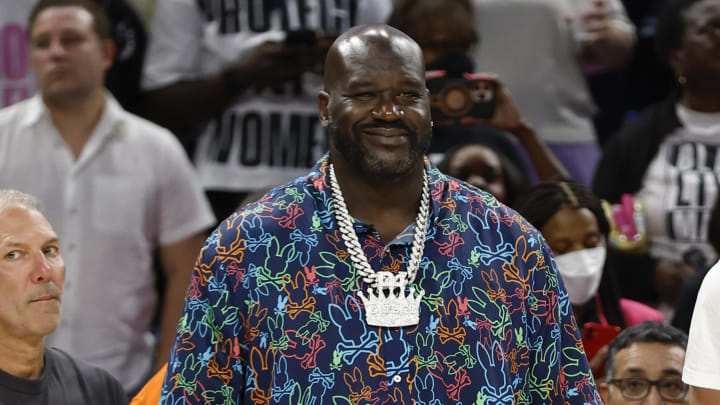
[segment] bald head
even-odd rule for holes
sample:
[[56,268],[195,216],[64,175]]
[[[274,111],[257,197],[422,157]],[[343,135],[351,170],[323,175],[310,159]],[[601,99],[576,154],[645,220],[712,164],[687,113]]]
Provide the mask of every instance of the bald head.
[[424,77],[424,67],[421,49],[417,43],[403,32],[384,24],[355,26],[338,37],[329,50],[326,58],[324,83],[326,91],[331,92],[338,82],[345,78],[348,66],[356,66],[384,64],[392,64],[399,56],[407,67],[418,71]]

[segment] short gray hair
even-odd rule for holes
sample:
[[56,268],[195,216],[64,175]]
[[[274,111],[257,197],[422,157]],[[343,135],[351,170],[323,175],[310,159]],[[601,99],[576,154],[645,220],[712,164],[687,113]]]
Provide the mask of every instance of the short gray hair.
[[1,210],[11,205],[20,205],[30,209],[41,211],[39,205],[40,205],[38,199],[31,195],[22,192],[17,190],[9,189],[0,189],[0,210]]

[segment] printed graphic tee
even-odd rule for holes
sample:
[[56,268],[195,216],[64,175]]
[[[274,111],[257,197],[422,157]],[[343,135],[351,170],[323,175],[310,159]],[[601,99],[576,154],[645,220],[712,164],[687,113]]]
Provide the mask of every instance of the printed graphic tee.
[[670,134],[661,145],[657,155],[650,165],[643,180],[643,186],[637,195],[646,208],[647,231],[652,243],[650,252],[653,257],[688,262],[700,259],[708,266],[717,260],[717,255],[707,241],[708,224],[712,209],[718,194],[718,181],[720,174],[720,114],[710,114],[698,113],[678,104],[677,113],[680,120],[683,125]]

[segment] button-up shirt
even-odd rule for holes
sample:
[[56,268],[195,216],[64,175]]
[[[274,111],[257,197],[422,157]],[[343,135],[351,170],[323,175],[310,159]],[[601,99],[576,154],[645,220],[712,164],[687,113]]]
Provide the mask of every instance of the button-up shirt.
[[111,96],[107,97],[101,118],[77,159],[56,129],[40,95],[0,111],[0,188],[13,188],[36,196],[41,202],[44,213],[60,237],[63,258],[67,268],[63,297],[60,325],[48,339],[48,345],[59,347],[73,356],[109,370],[127,389],[136,384],[149,372],[153,342],[149,329],[158,297],[154,285],[153,256],[156,248],[183,240],[212,226],[214,218],[188,158],[176,138],[168,131],[123,110]]
[[[267,196],[226,220],[208,239],[196,265],[163,389],[162,404],[252,403],[379,404],[602,404],[594,385],[568,299],[547,244],[538,232],[514,211],[497,202],[491,195],[444,175],[427,163],[432,201],[422,261],[412,286],[425,292],[419,307],[419,324],[407,327],[376,327],[366,323],[366,309],[357,293],[368,288],[351,261],[337,224],[327,175],[328,161],[324,157],[307,176],[270,192]],[[368,262],[375,271],[404,272],[410,256],[413,226],[385,245],[374,228],[355,219],[354,228]]]

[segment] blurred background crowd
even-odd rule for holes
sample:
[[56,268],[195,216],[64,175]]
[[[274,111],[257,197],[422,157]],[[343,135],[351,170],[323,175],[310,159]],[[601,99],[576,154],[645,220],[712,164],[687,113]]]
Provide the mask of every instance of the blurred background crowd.
[[[68,270],[70,284],[74,268],[116,259],[82,257],[96,254],[102,235],[79,237],[72,230],[86,225],[72,211],[91,216],[99,203],[110,209],[143,214],[101,219],[119,241],[112,245],[114,257],[135,255],[143,258],[120,264],[142,268],[131,275],[93,280],[124,292],[107,304],[108,291],[82,294],[63,314],[88,343],[78,344],[61,326],[49,341],[77,357],[101,365],[117,377],[128,392],[134,392],[168,356],[159,354],[150,367],[152,353],[167,352],[168,346],[156,349],[155,336],[174,329],[192,266],[175,259],[182,250],[194,259],[205,233],[244,203],[306,172],[326,151],[325,135],[317,121],[317,91],[321,89],[324,55],[337,34],[357,24],[385,22],[405,32],[421,45],[427,69],[434,126],[429,158],[441,171],[485,190],[518,211],[543,233],[553,251],[579,323],[628,327],[653,319],[687,331],[698,291],[706,272],[717,262],[720,249],[720,210],[716,207],[720,170],[720,0],[95,0],[107,13],[115,51],[104,83],[120,107],[168,129],[183,148],[184,158],[169,157],[159,171],[172,171],[171,185],[151,199],[154,190],[137,189],[135,180],[112,183],[111,197],[95,198],[81,190],[103,180],[97,173],[87,182],[77,176],[87,150],[78,149],[63,176],[50,185],[29,175],[9,177],[8,164],[27,172],[26,161],[10,159],[12,145],[0,139],[0,188],[16,188],[39,196],[66,246]],[[27,25],[35,1],[0,0],[0,107],[7,109],[29,101],[47,83],[31,69],[39,43]],[[87,306],[124,314],[107,322],[126,325],[108,333],[92,334],[104,320],[82,321]],[[143,152],[164,161],[163,152],[154,144]],[[111,342],[125,338],[135,343],[113,347]],[[143,239],[142,243],[126,243],[128,238]],[[102,158],[129,159],[129,154]],[[121,303],[136,296],[137,304]]]

